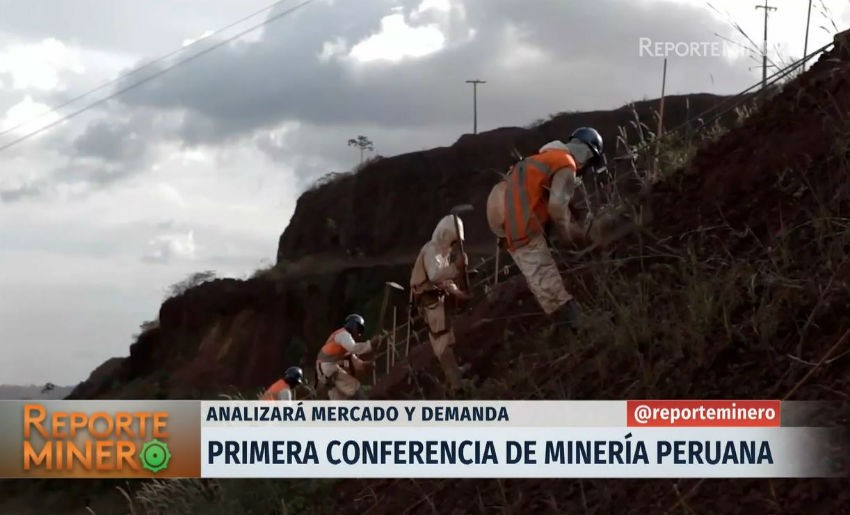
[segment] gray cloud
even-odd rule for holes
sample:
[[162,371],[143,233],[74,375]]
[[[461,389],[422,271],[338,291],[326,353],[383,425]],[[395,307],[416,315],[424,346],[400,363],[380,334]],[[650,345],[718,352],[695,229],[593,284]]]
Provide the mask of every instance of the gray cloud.
[[40,196],[45,192],[49,185],[47,182],[34,182],[11,188],[0,189],[0,202],[7,203],[16,202],[25,199]]
[[446,135],[460,135],[469,129],[469,123],[461,125],[451,125],[416,127],[401,131],[381,125],[366,125],[360,126],[303,124],[296,129],[286,131],[282,137],[274,138],[267,132],[262,131],[255,136],[255,145],[270,158],[294,167],[297,171],[298,189],[303,190],[309,187],[320,177],[331,172],[345,172],[354,169],[359,163],[360,155],[358,150],[347,145],[348,140],[362,133],[374,142],[375,151],[366,154],[367,158],[379,155],[386,157],[409,151],[424,150],[453,143]]
[[[494,126],[529,121],[554,111],[614,107],[639,95],[660,92],[660,59],[639,56],[640,37],[677,41],[713,40],[712,31],[723,31],[723,22],[707,18],[701,8],[671,4],[649,6],[615,0],[581,0],[568,3],[549,1],[536,2],[533,17],[524,2],[501,0],[466,0],[466,19],[453,11],[446,47],[439,53],[398,63],[374,62],[355,64],[338,60],[322,61],[318,58],[325,43],[341,37],[350,45],[379,30],[379,18],[392,13],[389,2],[313,4],[268,26],[261,41],[222,48],[127,94],[122,100],[132,105],[189,110],[181,135],[189,143],[221,140],[292,119],[320,125],[376,124],[405,128],[465,123],[470,118],[469,86],[463,82],[474,74],[489,81],[480,91],[482,125]],[[703,90],[710,74],[723,78],[732,91],[751,80],[745,66],[733,66],[719,57],[675,59],[670,65],[670,89],[685,91]],[[410,16],[418,1],[401,2],[409,24],[421,26],[436,17],[415,19]],[[520,44],[540,57],[537,61],[519,56],[515,64],[509,60]],[[474,39],[466,40],[468,28],[476,30]]]
[[[167,118],[160,113],[138,108],[130,108],[117,104],[112,104],[84,118],[81,128],[56,127],[55,132],[48,132],[41,148],[52,152],[58,158],[45,177],[29,180],[23,184],[13,187],[0,188],[0,200],[7,203],[43,196],[55,191],[58,186],[72,184],[79,186],[75,195],[80,196],[143,172],[158,157],[155,151],[156,144],[173,139],[174,131]],[[22,145],[8,148],[10,153],[19,156],[27,153],[27,149]]]
[[[567,5],[553,1],[538,1],[532,17],[523,3],[505,0],[465,0],[463,11],[415,13],[420,0],[379,0],[371,2],[316,2],[268,25],[259,41],[229,44],[124,94],[83,118],[89,120],[80,134],[59,127],[49,140],[55,151],[71,158],[58,166],[45,184],[30,184],[0,191],[0,201],[11,202],[44,194],[51,184],[74,181],[98,189],[139,173],[156,157],[153,148],[158,142],[178,140],[186,146],[231,142],[288,121],[300,123],[300,128],[287,132],[282,142],[263,141],[261,131],[254,142],[268,157],[297,168],[302,189],[327,172],[348,170],[358,162],[345,140],[357,134],[368,134],[376,143],[378,153],[384,155],[448,144],[470,128],[470,88],[463,80],[475,76],[489,81],[479,91],[479,127],[483,130],[505,125],[521,125],[556,111],[614,107],[659,89],[660,60],[638,56],[640,37],[675,41],[713,38],[712,31],[721,30],[724,23],[705,16],[705,10],[674,4],[635,4],[614,0],[576,0]],[[440,52],[398,63],[380,62],[356,63],[341,59],[320,60],[325,43],[342,40],[349,47],[380,30],[381,17],[402,12],[414,28],[441,21],[447,44]],[[668,92],[698,91],[716,77],[732,91],[748,83],[751,77],[743,64],[734,67],[720,58],[672,59],[668,73]],[[155,65],[115,86],[121,88],[157,71]],[[212,43],[204,43],[180,56],[189,55]],[[296,4],[284,3],[277,13]]]
[[142,258],[143,262],[154,263],[167,264],[175,260],[194,259],[196,250],[193,232],[191,231],[185,234],[165,234],[159,235],[152,239],[148,242],[149,250]]
[[10,204],[16,202],[43,197],[57,191],[59,185],[73,185],[78,187],[75,191],[66,193],[70,198],[83,199],[86,195],[126,178],[141,170],[141,160],[114,161],[103,158],[92,158],[80,159],[72,158],[66,165],[57,167],[49,177],[26,182],[20,186],[10,187],[0,189],[0,201]]
[[78,137],[72,144],[76,156],[97,158],[110,163],[137,163],[147,155],[151,124],[146,120],[136,119],[130,120],[101,119],[90,123],[83,134]]
[[6,30],[13,30],[16,35],[35,40],[52,37],[65,41],[73,41],[90,48],[109,48],[123,52],[139,54],[156,54],[173,49],[187,37],[198,37],[204,30],[212,30],[270,4],[270,0],[185,0],[178,2],[156,2],[81,0],[52,0],[40,2],[21,2],[17,0],[0,0],[0,10]]

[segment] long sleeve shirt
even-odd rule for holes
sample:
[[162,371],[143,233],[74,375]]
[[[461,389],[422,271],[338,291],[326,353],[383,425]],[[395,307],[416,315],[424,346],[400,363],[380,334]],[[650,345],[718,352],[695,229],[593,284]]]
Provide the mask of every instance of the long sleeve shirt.
[[440,252],[435,244],[429,242],[423,249],[423,261],[429,281],[438,284],[443,282],[457,279],[460,275],[461,271],[455,264],[451,262],[451,252]]
[[455,279],[459,278],[463,270],[451,261],[452,242],[457,239],[457,230],[452,216],[447,215],[443,217],[437,225],[430,240],[422,247],[413,268],[410,283],[415,293],[419,293],[432,287],[443,288],[451,288]]
[[344,348],[348,352],[352,354],[361,354],[370,352],[372,348],[371,342],[368,340],[360,342],[356,342],[352,336],[348,331],[339,331],[334,337],[334,341]]
[[287,388],[285,388],[280,391],[276,394],[277,400],[286,401],[291,401],[292,399],[292,394],[291,389]]
[[556,171],[552,179],[548,204],[548,212],[562,234],[570,235],[578,230],[584,232],[589,218],[590,209],[588,205],[584,188],[580,186],[574,172],[566,168]]

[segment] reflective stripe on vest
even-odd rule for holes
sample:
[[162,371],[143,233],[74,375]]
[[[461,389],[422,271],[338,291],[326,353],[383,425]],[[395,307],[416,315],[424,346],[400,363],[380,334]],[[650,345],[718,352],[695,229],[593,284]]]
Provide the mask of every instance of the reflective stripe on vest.
[[282,379],[279,379],[268,388],[262,396],[262,400],[277,400],[279,393],[284,390],[289,389],[289,385]]
[[343,327],[334,331],[329,337],[318,353],[317,360],[321,362],[338,362],[345,358],[348,354],[347,350],[335,341],[335,336],[342,331],[346,331]]
[[546,152],[525,159],[516,164],[508,178],[505,194],[505,234],[509,249],[515,249],[526,244],[532,236],[542,233],[544,224],[549,220],[547,190],[554,172],[565,167],[575,168],[575,163],[569,154],[551,150],[548,156]]

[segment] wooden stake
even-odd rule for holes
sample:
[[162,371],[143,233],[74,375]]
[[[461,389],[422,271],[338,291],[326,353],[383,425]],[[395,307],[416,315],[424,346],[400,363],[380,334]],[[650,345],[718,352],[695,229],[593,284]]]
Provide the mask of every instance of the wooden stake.
[[664,106],[665,102],[666,80],[667,63],[667,59],[665,57],[663,66],[662,89],[660,101],[658,127],[657,138],[660,138],[663,132]]
[[664,106],[666,83],[667,60],[665,57],[663,66],[662,89],[658,117],[658,127],[655,138],[655,153],[654,163],[655,173],[656,177],[659,172],[658,165],[659,167],[660,143],[660,139],[662,135],[663,129]]
[[393,329],[391,339],[391,363],[393,367],[396,360],[396,341],[397,319],[397,306],[393,306]]

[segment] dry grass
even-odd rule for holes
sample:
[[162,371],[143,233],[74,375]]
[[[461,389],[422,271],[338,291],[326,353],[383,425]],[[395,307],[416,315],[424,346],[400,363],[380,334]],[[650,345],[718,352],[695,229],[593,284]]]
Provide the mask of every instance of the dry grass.
[[293,515],[334,513],[330,504],[333,481],[326,480],[233,479],[224,481],[197,479],[162,479],[143,482],[136,492],[131,493],[129,488],[118,488],[127,501],[129,515],[170,515],[203,513],[217,515],[238,513],[243,514]]
[[[807,162],[807,169],[777,175],[772,188],[797,200],[803,208],[792,223],[770,233],[750,227],[733,227],[720,212],[717,222],[671,238],[656,237],[645,227],[640,228],[642,238],[629,238],[615,254],[589,256],[577,263],[563,253],[558,256],[572,290],[578,294],[586,315],[586,326],[576,334],[552,329],[533,318],[508,324],[503,344],[491,357],[497,367],[464,395],[473,399],[583,399],[734,397],[848,399],[835,384],[849,357],[846,305],[850,305],[850,148],[850,128],[845,117],[834,118],[836,144],[826,163]],[[472,496],[456,510],[479,513],[577,512],[602,513],[616,510],[608,484],[598,481],[558,482],[558,490],[545,495],[509,481],[476,481]],[[428,513],[447,509],[433,493],[449,482],[423,481],[413,490],[397,485],[374,494],[369,513],[385,513],[391,509],[386,497],[409,499],[411,512]],[[711,494],[698,496],[705,482],[669,482],[653,495],[667,512],[704,513],[712,503]],[[669,180],[685,168],[698,142],[682,137],[660,147],[661,176]],[[770,491],[758,489],[749,495],[765,495],[763,502],[776,507],[788,494],[778,494],[771,483]],[[707,137],[714,139],[723,134],[720,125],[708,128]],[[751,109],[739,109],[739,124],[751,114]]]
[[[507,362],[516,373],[503,373],[484,382],[480,394],[499,398],[511,391],[529,391],[532,398],[622,398],[624,382],[613,380],[611,371],[637,368],[634,385],[627,385],[631,395],[653,396],[687,394],[693,383],[690,378],[727,353],[762,353],[777,364],[785,360],[780,349],[808,340],[829,308],[847,300],[847,279],[838,279],[848,268],[847,250],[850,246],[850,222],[840,197],[816,201],[817,209],[810,213],[806,222],[779,232],[767,243],[750,231],[739,232],[727,224],[700,228],[682,236],[674,249],[662,242],[664,253],[651,245],[632,244],[627,252],[641,256],[640,265],[623,265],[602,255],[580,266],[591,272],[580,275],[573,290],[593,293],[581,297],[589,322],[577,337],[567,337],[542,327],[518,343],[510,333],[510,347],[526,350],[518,359]],[[692,156],[693,149],[670,145],[662,162],[673,168],[668,176],[683,168],[685,156]],[[569,390],[558,377],[573,373],[585,375],[593,390]],[[823,195],[801,174],[783,178],[787,189],[805,187],[814,198]],[[841,159],[838,169],[848,170],[845,148],[834,154]],[[593,367],[571,370],[569,363],[593,363]],[[723,242],[750,251],[731,251]],[[837,187],[850,187],[847,179]],[[575,269],[562,257],[566,268]]]
[[[579,292],[587,323],[577,334],[552,329],[533,318],[511,322],[491,357],[495,368],[464,395],[473,399],[592,399],[722,397],[782,397],[814,395],[806,388],[817,374],[835,374],[836,367],[846,367],[847,332],[823,345],[813,338],[820,334],[831,335],[838,307],[850,304],[848,255],[850,250],[850,146],[850,123],[843,117],[837,119],[834,150],[827,163],[809,163],[810,171],[779,173],[773,186],[780,193],[808,201],[806,211],[768,238],[747,227],[732,227],[719,212],[719,221],[670,238],[653,235],[647,227],[636,224],[639,237],[630,237],[612,254],[585,255],[580,263],[558,253],[572,291]],[[148,482],[128,500],[135,515],[135,503],[146,513],[333,513],[341,507],[331,506],[330,481],[240,480],[216,481],[176,480]],[[570,512],[605,513],[617,510],[610,484],[600,481],[559,482],[557,491],[535,492],[512,480],[475,481],[475,493],[454,506],[455,511],[486,513]],[[346,512],[382,513],[403,501],[407,513],[445,513],[450,481],[392,481],[369,485],[345,507]],[[695,137],[691,134],[667,138],[657,146],[654,180],[680,180],[698,145],[720,137],[726,129],[715,123]],[[694,513],[706,511],[693,498],[704,482],[667,482],[652,492],[660,510]],[[828,163],[830,175],[813,185],[808,172],[821,174]],[[775,506],[781,502],[772,486],[765,502]],[[435,384],[440,382],[423,371],[415,380]],[[750,116],[752,108],[738,109],[738,124]],[[412,394],[420,398],[426,393],[416,388]]]
[[[225,480],[182,478],[178,479],[157,479],[140,482],[137,490],[133,493],[128,482],[126,488],[117,487],[127,503],[129,515],[170,515],[203,513],[217,515],[238,513],[251,514],[288,515],[333,513],[330,494],[334,480],[236,479]],[[229,394],[224,392],[218,396],[226,400],[245,400],[253,398],[239,392]],[[263,392],[257,392],[256,399],[260,398]]]

